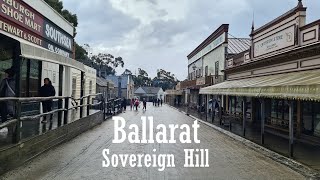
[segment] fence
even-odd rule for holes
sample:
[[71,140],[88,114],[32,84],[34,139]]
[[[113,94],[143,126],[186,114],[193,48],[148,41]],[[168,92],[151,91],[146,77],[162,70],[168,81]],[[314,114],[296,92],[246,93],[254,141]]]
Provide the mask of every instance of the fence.
[[[75,99],[71,97],[43,97],[21,98],[0,98],[0,102],[14,102],[15,106],[15,113],[12,119],[0,124],[0,129],[7,127],[12,134],[12,138],[10,143],[19,143],[22,138],[22,133],[23,128],[29,128],[23,126],[23,122],[36,121],[40,121],[41,118],[55,114],[58,114],[57,119],[57,128],[58,128],[69,123],[69,111],[77,109],[80,109],[80,119],[84,117],[84,113],[88,117],[90,114],[90,110],[94,110],[103,111],[103,118],[106,119],[106,115],[114,115],[121,112],[122,110],[121,104],[122,100],[120,99],[110,99],[107,102],[101,93],[99,94],[92,94],[84,96],[78,99]],[[22,116],[21,108],[23,104],[36,103],[40,103],[46,101],[52,101],[57,99],[58,103],[58,107],[50,112],[40,113],[38,115],[30,116]],[[86,108],[86,113],[84,112],[84,108]],[[83,102],[86,98],[86,103]]]

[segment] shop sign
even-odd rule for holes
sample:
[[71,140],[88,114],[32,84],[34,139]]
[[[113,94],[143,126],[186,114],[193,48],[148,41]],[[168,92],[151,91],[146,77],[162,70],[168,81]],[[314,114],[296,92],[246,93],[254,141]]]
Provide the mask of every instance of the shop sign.
[[40,14],[30,8],[25,3],[20,0],[1,0],[0,3],[1,8],[0,15],[1,16],[35,33],[39,35],[43,35],[43,26],[44,22],[43,17],[39,15]]
[[189,64],[195,61],[204,56],[219,46],[224,42],[226,37],[225,33],[223,33],[207,46],[199,52],[189,60]]
[[40,46],[64,56],[68,57],[72,57],[73,45],[73,37],[66,33],[57,26],[46,19],[40,14],[34,10],[27,4],[20,0],[0,0],[0,29],[15,36]]
[[203,78],[199,78],[196,80],[196,84],[197,86],[204,85],[205,85],[205,77],[201,77]]
[[295,45],[295,26],[291,26],[274,34],[257,42],[254,43],[254,57],[256,57],[270,53],[276,51]]

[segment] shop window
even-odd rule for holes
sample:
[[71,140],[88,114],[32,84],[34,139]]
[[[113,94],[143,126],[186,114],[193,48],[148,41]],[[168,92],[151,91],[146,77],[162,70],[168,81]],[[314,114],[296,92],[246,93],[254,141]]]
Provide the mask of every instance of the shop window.
[[238,113],[242,112],[242,108],[243,104],[242,106],[243,99],[240,97],[235,97],[235,102],[236,100],[235,104],[236,104],[235,108],[237,109],[234,111]]
[[34,60],[30,60],[30,69],[29,67],[30,72],[29,80],[29,97],[34,97],[39,96],[38,92],[40,83],[41,82],[40,73],[40,68],[39,61]]
[[89,94],[92,94],[92,81],[90,81],[89,84]]
[[75,97],[76,95],[76,89],[77,83],[77,79],[78,78],[74,77],[72,79],[72,95],[70,96]]
[[302,131],[304,134],[318,136],[316,137],[320,137],[320,103],[310,102],[303,102],[302,106],[303,110],[302,117]]

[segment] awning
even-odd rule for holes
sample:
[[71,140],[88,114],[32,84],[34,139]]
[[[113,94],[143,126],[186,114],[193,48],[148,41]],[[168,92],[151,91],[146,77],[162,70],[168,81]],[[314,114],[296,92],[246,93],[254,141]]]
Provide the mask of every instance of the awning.
[[21,51],[21,57],[27,58],[28,59],[32,59],[49,62],[59,64],[77,69],[81,71],[85,71],[84,64],[81,63],[75,60],[50,51],[42,47],[33,44],[27,41],[22,39],[3,31],[0,31],[0,33],[17,41],[20,43]]
[[260,97],[273,98],[288,99],[311,100],[320,101],[320,70],[311,70],[309,71],[305,71],[290,73],[274,75],[243,79],[240,80],[228,81],[208,87],[200,89],[200,94],[207,94],[226,95],[241,96]]

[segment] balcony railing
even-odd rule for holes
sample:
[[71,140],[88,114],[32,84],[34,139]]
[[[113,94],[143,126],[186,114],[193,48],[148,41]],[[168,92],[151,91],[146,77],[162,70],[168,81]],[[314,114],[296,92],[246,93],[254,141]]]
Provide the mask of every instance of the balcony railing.
[[197,89],[199,88],[208,86],[216,84],[223,82],[224,78],[224,76],[220,75],[218,76],[208,76],[200,78],[194,80],[182,81],[180,85],[181,89],[186,89],[193,88]]

